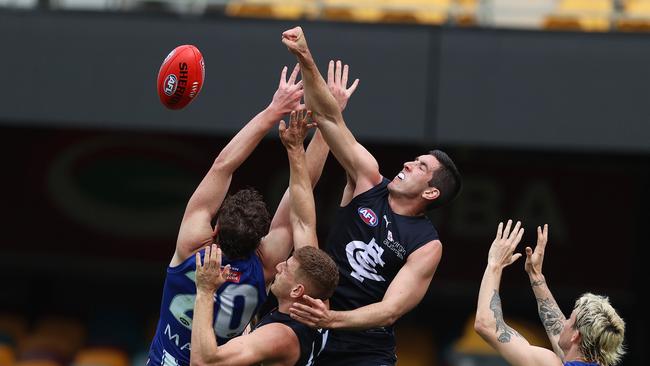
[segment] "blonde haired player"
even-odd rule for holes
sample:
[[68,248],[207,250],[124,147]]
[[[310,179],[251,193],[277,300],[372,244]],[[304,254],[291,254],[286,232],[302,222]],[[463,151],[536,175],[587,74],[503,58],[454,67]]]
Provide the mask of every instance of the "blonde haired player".
[[531,366],[613,366],[619,363],[625,352],[623,346],[625,323],[610,304],[607,297],[586,293],[577,300],[569,319],[564,318],[548,288],[541,270],[548,233],[548,225],[537,229],[537,245],[534,251],[527,246],[525,268],[529,276],[538,303],[539,313],[555,352],[544,348],[534,346],[508,325],[504,320],[499,293],[499,285],[503,269],[516,261],[523,254],[513,253],[523,234],[524,230],[518,221],[511,232],[512,221],[508,220],[504,230],[503,223],[499,224],[496,237],[489,251],[488,262],[480,288],[475,324],[475,330],[512,365]]

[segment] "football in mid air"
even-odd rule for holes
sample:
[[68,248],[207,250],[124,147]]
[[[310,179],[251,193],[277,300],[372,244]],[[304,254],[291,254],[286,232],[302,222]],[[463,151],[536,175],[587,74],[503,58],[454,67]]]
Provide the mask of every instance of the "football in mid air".
[[162,104],[167,108],[176,110],[183,108],[193,101],[200,92],[203,85],[205,74],[205,67],[203,58],[201,53],[194,45],[180,45],[170,52],[164,60],[158,72],[157,85],[157,91]]

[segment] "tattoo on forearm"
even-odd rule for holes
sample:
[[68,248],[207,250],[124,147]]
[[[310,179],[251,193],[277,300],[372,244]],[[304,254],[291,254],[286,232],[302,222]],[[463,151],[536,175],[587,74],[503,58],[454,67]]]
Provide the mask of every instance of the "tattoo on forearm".
[[496,320],[496,332],[498,335],[498,341],[501,343],[508,343],[511,339],[512,335],[519,336],[517,332],[506,324],[504,320],[503,315],[500,297],[497,290],[494,290],[493,296],[490,302],[490,308],[493,312]]
[[531,286],[533,287],[540,286],[544,284],[545,284],[545,280],[539,280],[531,282]]
[[541,320],[545,328],[547,333],[556,336],[560,334],[563,328],[564,322],[564,317],[554,301],[549,298],[542,299],[537,297],[538,307],[538,312]]

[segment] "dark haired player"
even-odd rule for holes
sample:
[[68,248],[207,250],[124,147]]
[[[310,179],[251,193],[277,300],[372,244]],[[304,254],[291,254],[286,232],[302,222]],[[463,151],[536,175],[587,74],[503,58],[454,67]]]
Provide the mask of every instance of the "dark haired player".
[[210,326],[213,322],[211,301],[216,290],[226,283],[229,271],[228,265],[222,272],[220,256],[217,248],[213,246],[211,254],[207,250],[203,264],[197,253],[197,297],[194,312],[195,322],[192,332],[191,365],[202,366],[242,366],[262,363],[266,365],[291,365],[304,366],[311,365],[327,340],[327,331],[310,327],[290,318],[288,312],[292,302],[302,301],[302,295],[307,294],[314,298],[325,300],[331,296],[338,281],[338,272],[336,264],[325,252],[318,249],[314,200],[306,164],[303,142],[308,128],[307,116],[301,111],[292,113],[289,126],[280,125],[280,136],[287,150],[290,164],[290,185],[291,205],[290,214],[294,243],[300,244],[291,257],[277,266],[277,274],[270,289],[278,300],[278,307],[263,317],[253,332],[234,339],[224,345],[216,339]]
[[[428,207],[439,207],[453,200],[460,190],[461,182],[460,175],[453,162],[443,151],[435,150],[404,163],[402,170],[391,180],[382,177],[376,159],[356,140],[346,125],[334,99],[316,66],[301,28],[297,27],[283,33],[282,41],[297,58],[300,64],[307,104],[317,118],[318,126],[335,157],[347,172],[348,180],[337,217],[329,236],[326,249],[339,266],[340,283],[330,301],[331,311],[321,301],[305,297],[310,306],[297,302],[291,310],[291,316],[313,327],[332,329],[326,347],[317,360],[318,365],[391,365],[396,362],[393,323],[420,302],[428,288],[442,255],[442,245],[435,229],[424,213]],[[330,62],[330,70],[335,66]]]

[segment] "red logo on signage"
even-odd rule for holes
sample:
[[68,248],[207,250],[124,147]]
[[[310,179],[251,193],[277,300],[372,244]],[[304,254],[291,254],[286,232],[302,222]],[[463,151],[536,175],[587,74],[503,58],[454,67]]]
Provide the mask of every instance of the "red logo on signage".
[[362,220],[368,225],[372,227],[373,227],[377,226],[378,222],[379,222],[378,217],[372,209],[363,207],[360,207],[358,210],[359,215]]

